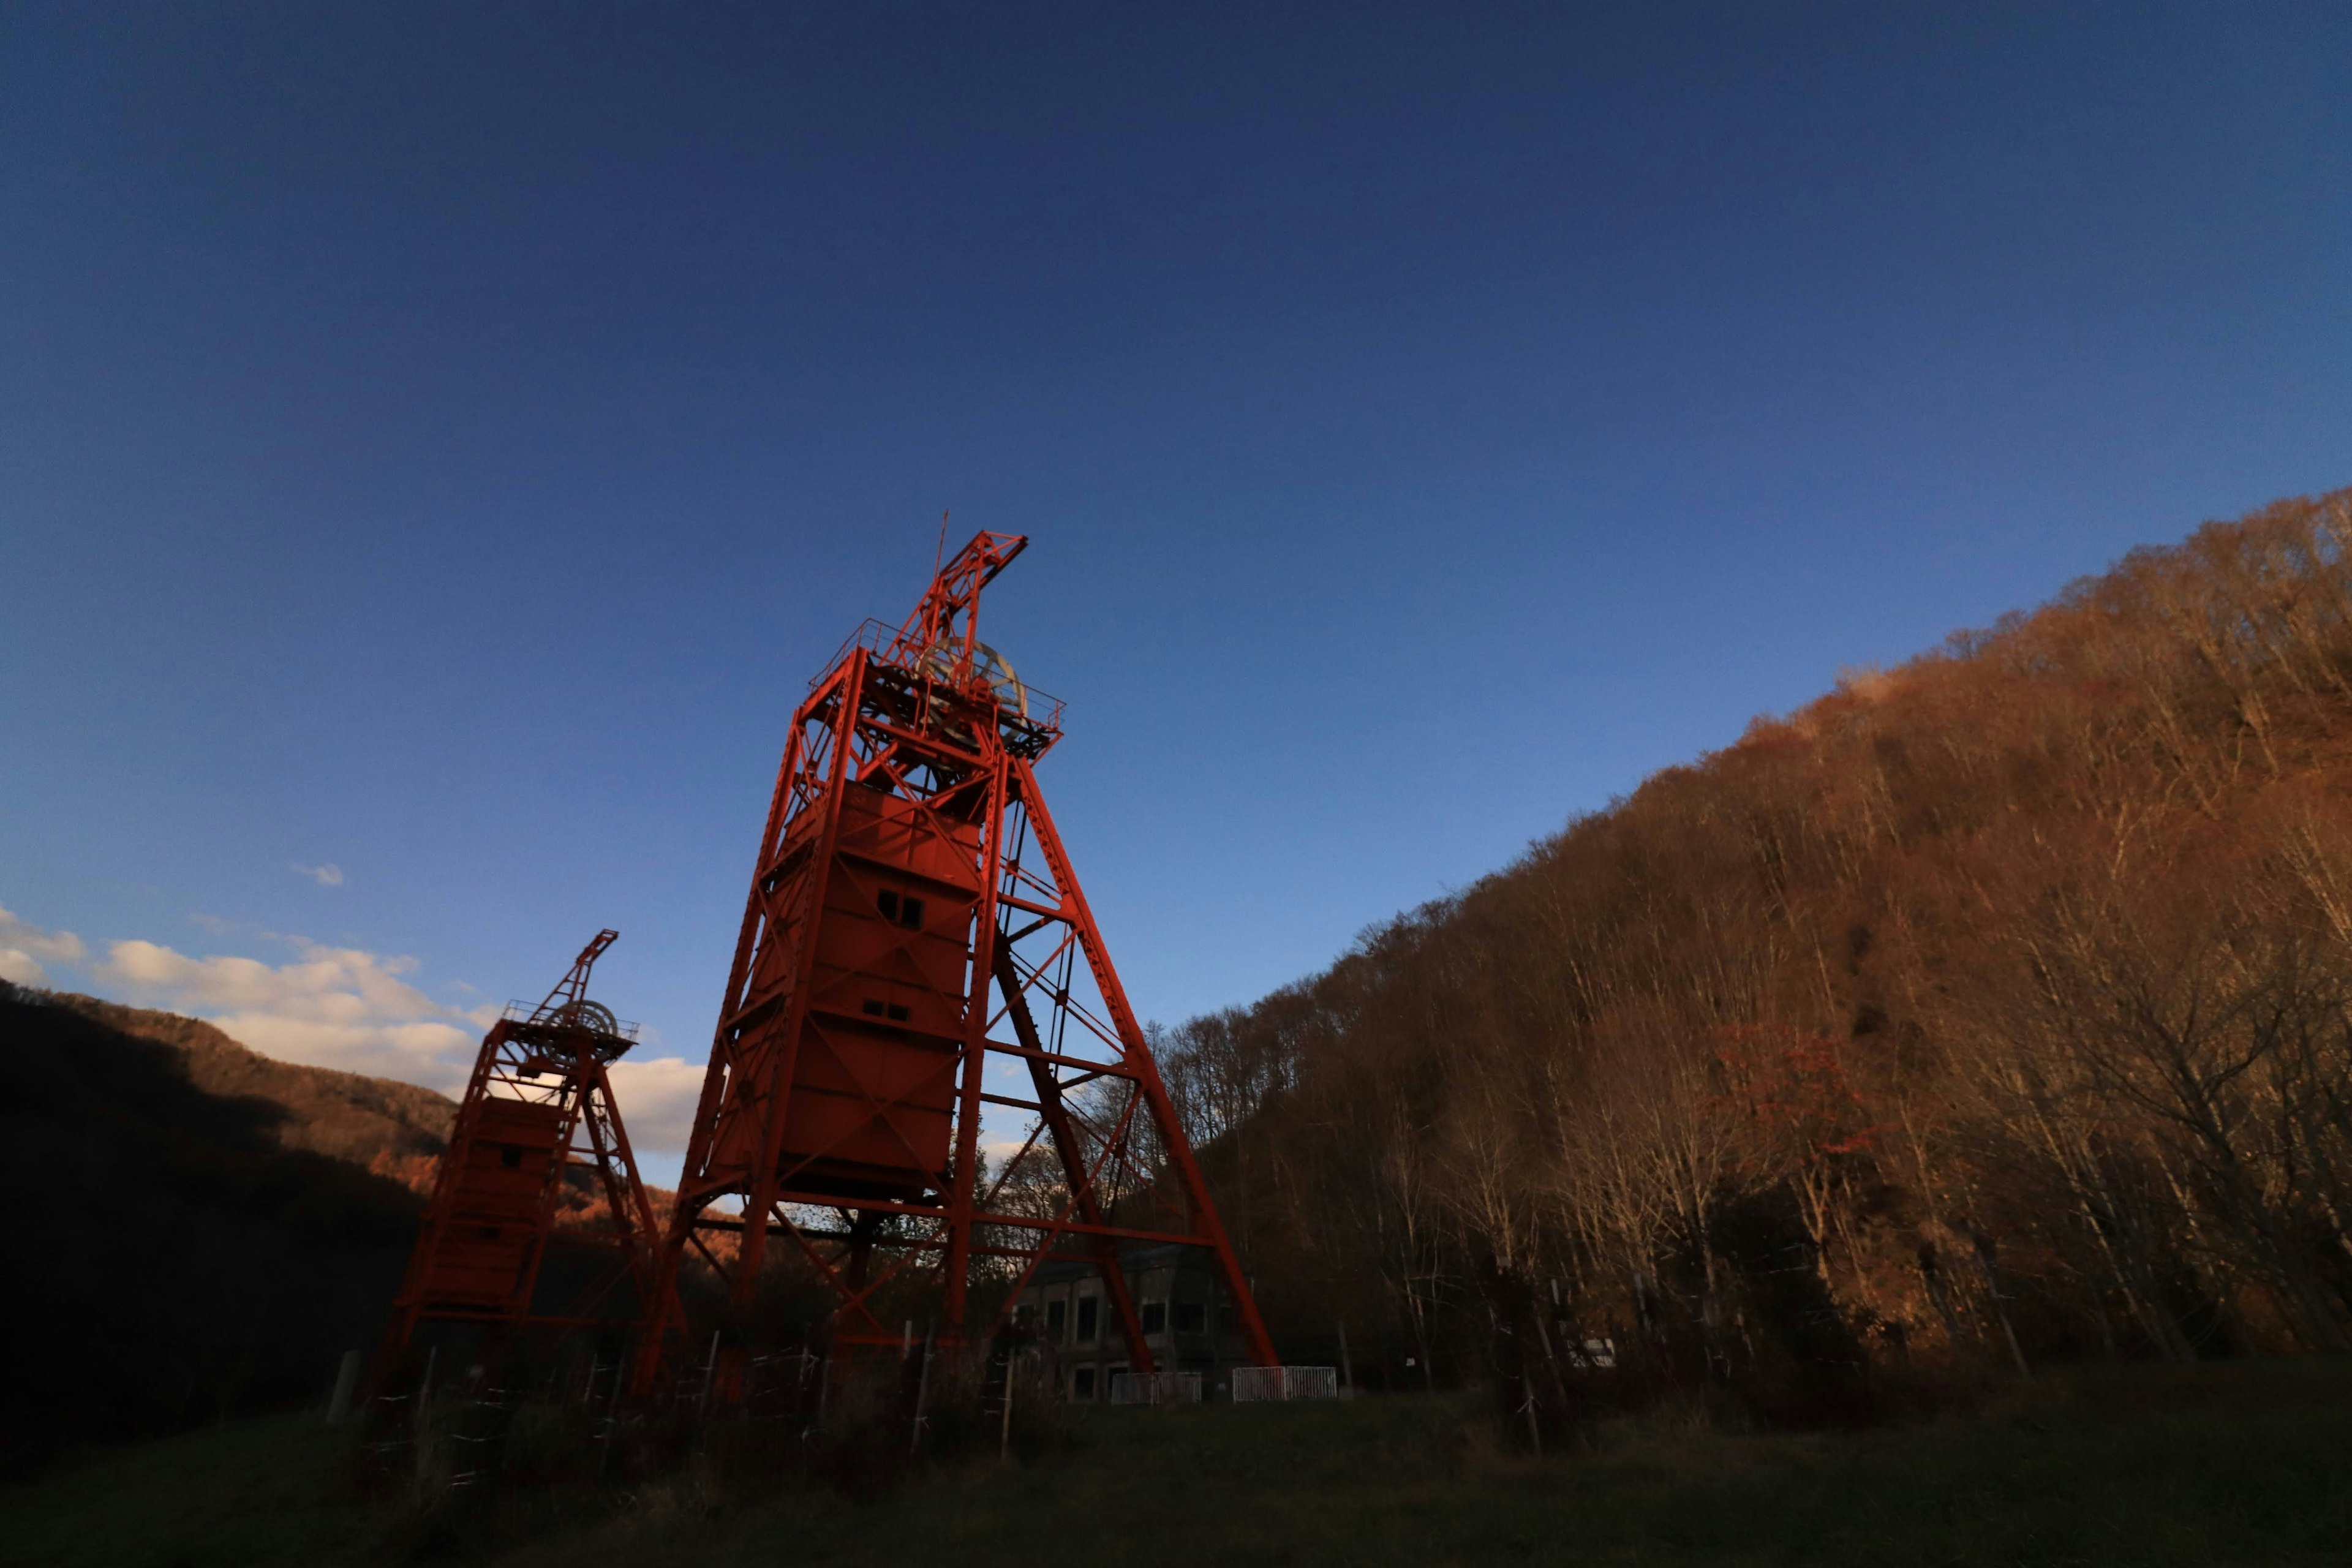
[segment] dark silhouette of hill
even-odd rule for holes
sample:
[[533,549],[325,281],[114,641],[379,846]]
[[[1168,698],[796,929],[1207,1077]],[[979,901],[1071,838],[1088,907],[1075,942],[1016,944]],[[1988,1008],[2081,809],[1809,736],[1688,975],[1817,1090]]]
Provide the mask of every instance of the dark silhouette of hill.
[[[268,1058],[196,1018],[0,984],[0,1068],[12,1092],[0,1105],[0,1169],[25,1200],[0,1220],[0,1247],[28,1281],[3,1307],[13,1382],[37,1419],[0,1430],[0,1470],[23,1467],[75,1442],[157,1434],[231,1411],[320,1398],[344,1350],[376,1348],[457,1107],[450,1098],[415,1085]],[[559,1197],[558,1235],[543,1258],[535,1310],[570,1311],[581,1291],[611,1274],[610,1222],[593,1178],[574,1169]],[[625,1287],[603,1300],[604,1315],[633,1310]],[[649,1188],[658,1214],[675,1194]]]
[[0,1424],[0,1468],[17,1468],[77,1442],[164,1432],[241,1408],[320,1397],[343,1350],[373,1344],[412,1240],[421,1203],[412,1191],[352,1162],[377,1148],[419,1147],[440,1097],[399,1086],[267,1061],[194,1021],[0,985],[0,1163],[12,1201],[0,1209],[0,1255],[8,1258],[10,1285],[0,1296],[0,1344],[5,1344],[8,1421]]
[[[391,1079],[278,1060],[248,1048],[207,1022],[168,1012],[131,1007],[78,994],[40,993],[50,1005],[74,1011],[121,1034],[169,1046],[182,1057],[190,1084],[212,1096],[265,1100],[278,1110],[269,1131],[282,1146],[321,1153],[396,1180],[422,1195],[429,1195],[441,1153],[455,1121],[457,1101],[431,1089]],[[609,1230],[601,1194],[585,1173],[574,1171],[560,1201],[558,1223],[571,1229]],[[666,1214],[675,1195],[664,1188],[647,1188],[657,1212]]]
[[457,1105],[446,1096],[417,1085],[274,1059],[246,1047],[209,1023],[168,1012],[134,1008],[77,994],[48,994],[50,1004],[79,1014],[120,1034],[165,1044],[182,1055],[190,1084],[212,1096],[266,1099],[283,1112],[272,1125],[273,1134],[284,1147],[308,1150],[379,1172],[412,1160],[438,1155],[451,1129]]

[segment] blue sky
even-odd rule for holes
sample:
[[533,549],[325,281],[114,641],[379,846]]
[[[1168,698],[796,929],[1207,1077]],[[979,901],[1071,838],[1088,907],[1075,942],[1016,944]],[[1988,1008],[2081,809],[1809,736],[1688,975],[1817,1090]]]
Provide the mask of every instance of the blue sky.
[[1034,537],[986,604],[986,635],[1070,712],[1042,777],[1140,1011],[1164,1020],[1248,999],[1329,961],[1362,926],[1476,879],[1570,817],[1824,689],[1842,667],[1894,661],[2210,518],[2352,482],[2352,13],[2338,5],[979,6],[233,6],[10,7],[0,31],[0,963],[28,977],[215,1016],[262,1049],[448,1085],[489,1003],[543,991],[600,924],[621,930],[599,991],[650,1029],[640,1142],[660,1145],[698,1075],[786,720],[807,679],[862,617],[900,617],[921,589],[940,521]]

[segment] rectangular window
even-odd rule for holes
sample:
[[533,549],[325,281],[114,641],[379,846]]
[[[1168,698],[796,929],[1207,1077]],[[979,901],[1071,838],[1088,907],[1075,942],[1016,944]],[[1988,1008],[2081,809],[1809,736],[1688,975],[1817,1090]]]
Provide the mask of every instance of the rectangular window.
[[1204,1303],[1180,1301],[1174,1304],[1174,1326],[1178,1332],[1195,1333],[1204,1331],[1206,1325],[1206,1310]]
[[909,1020],[910,1015],[908,1007],[902,1005],[892,1004],[887,1006],[887,1015],[890,1020],[903,1022]]
[[1146,1301],[1140,1307],[1140,1325],[1143,1332],[1148,1335],[1161,1333],[1166,1326],[1167,1310],[1165,1302],[1156,1301]]
[[1238,1322],[1236,1309],[1229,1304],[1220,1304],[1217,1314],[1218,1329],[1221,1333],[1232,1333],[1237,1331]]
[[924,900],[908,895],[902,901],[898,923],[909,929],[920,930],[922,926],[925,909]]
[[1046,1304],[1046,1336],[1049,1342],[1058,1344],[1062,1342],[1066,1318],[1066,1303],[1060,1300],[1053,1300]]
[[1099,1299],[1092,1296],[1079,1298],[1076,1306],[1076,1338],[1079,1343],[1093,1343],[1097,1337]]
[[876,998],[866,998],[862,1003],[862,1011],[865,1015],[876,1016],[885,1016],[886,1007],[882,1000]]
[[894,890],[885,889],[877,892],[877,907],[884,918],[894,922],[900,919],[900,909],[899,895]]
[[1074,1369],[1072,1376],[1072,1396],[1075,1401],[1090,1402],[1095,1398],[1096,1378],[1096,1368],[1092,1365],[1083,1365]]

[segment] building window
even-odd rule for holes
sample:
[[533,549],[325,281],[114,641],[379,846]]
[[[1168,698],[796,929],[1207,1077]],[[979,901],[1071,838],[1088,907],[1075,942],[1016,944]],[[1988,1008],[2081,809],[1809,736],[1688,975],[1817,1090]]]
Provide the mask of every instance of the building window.
[[1165,1331],[1167,1314],[1166,1303],[1159,1301],[1148,1301],[1141,1305],[1140,1313],[1141,1330],[1147,1336]]
[[1092,1365],[1082,1365],[1074,1369],[1072,1375],[1072,1396],[1075,1401],[1090,1402],[1095,1398],[1096,1382],[1096,1368]]
[[1049,1342],[1057,1344],[1062,1343],[1066,1317],[1066,1303],[1060,1300],[1053,1300],[1046,1304],[1046,1336]]
[[1217,1316],[1219,1333],[1232,1333],[1237,1331],[1238,1320],[1236,1309],[1228,1303],[1219,1305]]
[[885,1016],[886,1005],[880,998],[865,998],[861,1004],[862,1011],[866,1016]]
[[1079,1343],[1092,1343],[1097,1339],[1099,1298],[1091,1296],[1079,1298],[1076,1306],[1076,1338]]
[[1178,1332],[1193,1333],[1204,1331],[1206,1327],[1206,1309],[1204,1303],[1180,1301],[1174,1304],[1174,1327]]
[[904,1005],[891,1004],[887,1007],[887,1016],[892,1021],[907,1022],[910,1016],[909,1008]]
[[922,927],[926,902],[920,898],[884,889],[877,893],[877,907],[886,920],[908,929],[919,930]]

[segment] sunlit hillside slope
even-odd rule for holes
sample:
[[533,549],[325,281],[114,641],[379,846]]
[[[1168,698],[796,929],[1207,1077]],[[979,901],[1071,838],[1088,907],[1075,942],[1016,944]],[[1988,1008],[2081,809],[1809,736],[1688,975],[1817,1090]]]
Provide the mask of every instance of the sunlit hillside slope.
[[1376,928],[1333,967],[1255,1004],[1166,1031],[1163,1055],[1273,1315],[1317,1359],[1334,1355],[1343,1321],[1367,1381],[1531,1372],[1575,1338],[1607,1337],[1750,1385],[1759,1403],[1801,1413],[1869,1367],[2347,1349],[2352,1331],[2352,491],[2216,523],[1894,669],[1848,675],[1826,696],[1570,825],[1468,890]]

